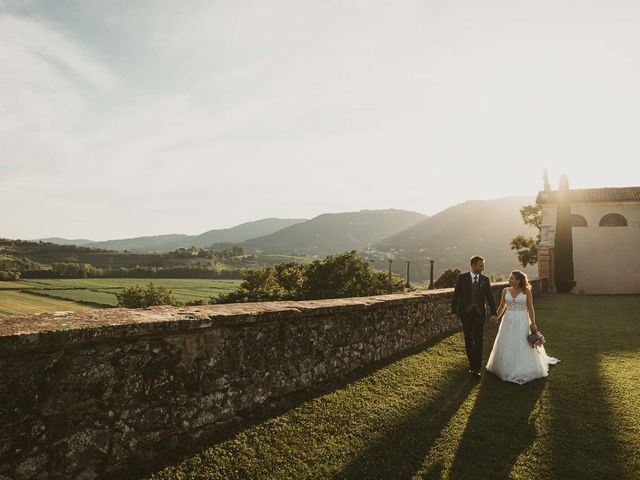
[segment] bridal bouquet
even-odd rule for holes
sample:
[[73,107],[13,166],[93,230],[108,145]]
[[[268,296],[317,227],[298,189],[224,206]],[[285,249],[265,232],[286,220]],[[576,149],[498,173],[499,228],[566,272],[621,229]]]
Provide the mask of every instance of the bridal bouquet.
[[543,345],[545,340],[544,341],[544,336],[539,332],[534,332],[527,336],[527,340],[533,349],[534,348]]

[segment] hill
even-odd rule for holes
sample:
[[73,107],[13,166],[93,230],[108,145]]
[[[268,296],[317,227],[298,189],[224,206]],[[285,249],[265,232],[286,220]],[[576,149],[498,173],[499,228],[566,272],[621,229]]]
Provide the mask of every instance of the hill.
[[193,240],[193,246],[200,247],[207,247],[216,243],[240,243],[253,238],[269,235],[281,230],[307,221],[307,219],[290,219],[269,218],[256,221],[244,223],[228,229],[215,230],[211,230],[195,237]]
[[[510,240],[518,234],[534,236],[538,231],[523,224],[519,211],[522,206],[535,203],[535,196],[518,196],[485,201],[468,201],[451,207],[418,223],[398,233],[378,241],[368,253],[382,261],[389,252],[395,254],[395,269],[400,273],[405,264],[403,260],[411,260],[413,264],[412,271],[415,278],[425,279],[427,275],[428,256],[435,260],[434,269],[436,279],[446,268],[459,268],[463,271],[468,268],[469,258],[476,253],[486,258],[486,271],[506,275],[511,271],[520,267],[514,253],[510,248]],[[529,267],[525,270],[529,275],[537,273],[536,267]]]
[[191,236],[182,234],[170,234],[166,235],[150,236],[95,242],[84,246],[86,246],[98,249],[116,251],[151,252],[160,252],[173,250],[186,243]]
[[20,240],[0,239],[0,266],[7,270],[21,270],[18,260],[32,262],[40,265],[24,266],[27,270],[40,268],[57,262],[72,263],[88,263],[95,267],[108,268],[118,268],[123,267],[128,268],[139,266],[162,267],[184,265],[188,263],[186,259],[178,257],[171,257],[148,253],[125,253],[94,248],[92,244],[88,246],[64,245],[51,243]]
[[387,237],[403,230],[427,218],[424,214],[404,210],[389,209],[385,210],[363,210],[358,212],[332,213],[323,214],[305,222],[290,226],[269,235],[251,239],[241,244],[245,248],[275,253],[316,255],[321,256],[353,250],[365,250],[371,245]]
[[34,240],[32,241],[37,242],[50,243],[60,245],[71,245],[82,246],[90,244],[95,242],[91,240],[87,239],[68,239],[57,237],[52,237],[50,238],[43,238]]
[[[256,221],[248,222],[230,228],[211,230],[198,235],[174,234],[138,237],[95,242],[83,243],[82,246],[105,250],[139,252],[168,252],[180,248],[188,248],[193,246],[201,248],[208,247],[215,243],[239,243],[252,238],[270,234],[279,230],[304,221],[306,219],[290,219],[269,218]],[[62,245],[81,245],[72,240],[54,238],[47,241]]]

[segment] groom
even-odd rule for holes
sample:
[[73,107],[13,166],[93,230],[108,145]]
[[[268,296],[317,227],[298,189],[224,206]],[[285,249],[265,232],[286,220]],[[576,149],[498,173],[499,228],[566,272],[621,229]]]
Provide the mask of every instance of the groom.
[[457,279],[451,305],[451,312],[462,322],[464,334],[466,352],[470,368],[469,372],[475,376],[480,376],[482,356],[484,322],[486,318],[486,312],[485,303],[488,303],[492,315],[490,321],[497,321],[495,301],[491,288],[490,281],[487,276],[481,275],[484,268],[484,258],[480,256],[473,256],[470,260],[470,271],[459,275]]

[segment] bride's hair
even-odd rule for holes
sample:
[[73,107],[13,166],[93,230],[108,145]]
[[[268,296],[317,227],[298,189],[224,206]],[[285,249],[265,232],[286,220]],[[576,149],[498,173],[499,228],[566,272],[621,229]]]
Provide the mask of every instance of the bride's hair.
[[515,277],[518,282],[518,286],[523,290],[527,290],[531,289],[531,285],[528,280],[527,274],[519,270],[514,270],[514,271],[510,273]]

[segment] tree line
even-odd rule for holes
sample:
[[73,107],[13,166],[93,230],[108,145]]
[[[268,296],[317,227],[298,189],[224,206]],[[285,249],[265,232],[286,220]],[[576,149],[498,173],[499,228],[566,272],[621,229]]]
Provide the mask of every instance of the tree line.
[[[269,267],[262,267],[244,271],[242,284],[235,291],[210,298],[208,302],[196,301],[187,304],[193,305],[208,303],[212,304],[263,301],[292,300],[303,300],[368,296],[407,290],[401,277],[393,272],[390,285],[387,271],[373,269],[368,262],[354,250],[343,254],[331,255],[306,265],[291,262]],[[158,304],[179,305],[170,290],[150,283],[145,287],[136,286],[125,289],[117,295],[119,306],[138,308]]]
[[109,268],[96,267],[87,263],[61,262],[54,262],[49,269],[26,270],[21,272],[13,272],[16,280],[20,278],[26,279],[47,278],[72,278],[76,279],[93,278],[186,278],[209,279],[243,279],[243,269],[217,269],[206,266],[190,265],[185,266],[157,267],[144,266]]

